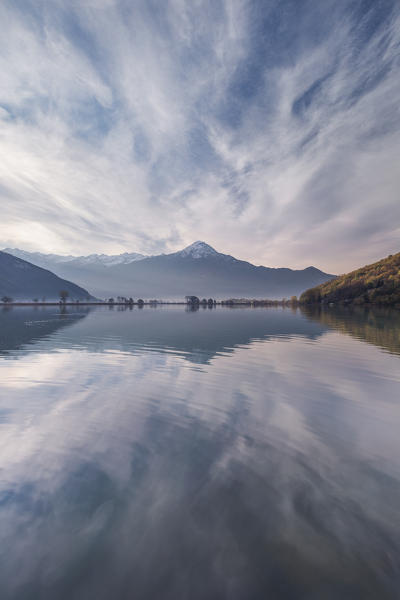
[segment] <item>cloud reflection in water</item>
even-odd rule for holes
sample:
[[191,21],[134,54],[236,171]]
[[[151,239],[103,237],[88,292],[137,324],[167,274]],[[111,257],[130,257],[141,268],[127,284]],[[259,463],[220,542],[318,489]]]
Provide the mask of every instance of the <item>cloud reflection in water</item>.
[[20,348],[0,362],[1,392],[0,562],[2,598],[158,598],[336,598],[394,598],[399,575],[400,444],[398,440],[400,380],[397,357],[288,311],[218,311],[188,315],[177,309],[138,312],[92,311],[86,318]]

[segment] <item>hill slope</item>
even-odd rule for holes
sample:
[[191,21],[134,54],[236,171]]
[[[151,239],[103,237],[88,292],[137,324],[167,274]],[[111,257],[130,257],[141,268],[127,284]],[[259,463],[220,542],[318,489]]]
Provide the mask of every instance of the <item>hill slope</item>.
[[15,300],[20,300],[31,301],[35,298],[50,300],[58,300],[60,291],[65,289],[69,294],[69,299],[73,300],[91,298],[91,296],[87,290],[69,281],[62,279],[53,273],[35,265],[4,252],[0,251],[0,298],[4,296],[12,297]]
[[400,252],[370,265],[368,265],[344,275],[340,276],[333,280],[308,290],[301,295],[300,301],[305,304],[322,303],[333,303],[361,305],[365,304],[388,305],[400,305]]

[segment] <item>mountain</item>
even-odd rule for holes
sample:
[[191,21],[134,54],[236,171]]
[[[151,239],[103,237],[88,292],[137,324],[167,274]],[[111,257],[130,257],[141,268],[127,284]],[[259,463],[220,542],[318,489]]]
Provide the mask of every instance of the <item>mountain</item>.
[[259,297],[279,298],[298,294],[309,286],[331,279],[332,275],[326,274],[313,267],[298,271],[284,268],[274,269],[252,264],[218,252],[204,242],[196,242],[181,251],[172,254],[149,257],[138,262],[116,267],[115,271],[131,285],[134,291],[145,296],[180,297],[193,294],[202,297],[215,297],[219,298],[236,297]]
[[55,254],[47,254],[36,252],[29,252],[15,248],[5,248],[3,251],[42,267],[52,266],[55,264],[62,264],[76,267],[89,265],[96,266],[113,266],[119,264],[127,264],[147,257],[145,255],[135,252],[131,253],[126,252],[118,255],[94,254],[86,256],[59,255]]
[[35,298],[41,299],[45,297],[47,301],[59,299],[59,294],[61,290],[67,291],[71,300],[83,300],[92,297],[87,290],[61,278],[51,272],[5,252],[0,251],[0,297],[7,296],[17,300],[31,301]]
[[300,301],[305,304],[315,304],[319,303],[326,304],[332,303],[362,305],[400,305],[400,252],[379,261],[338,277],[331,281],[307,290],[301,295]]
[[104,298],[113,295],[131,295],[124,284],[121,280],[119,275],[115,276],[113,272],[113,267],[123,264],[127,264],[147,257],[143,255],[135,252],[116,255],[94,254],[86,256],[78,256],[37,253],[33,253],[14,248],[7,248],[3,251],[23,259],[43,268],[56,273],[61,277],[78,283],[85,288],[88,287],[96,296]]
[[[120,260],[115,264],[105,264],[105,260],[90,262],[88,256],[65,260],[54,259],[52,255],[36,255],[28,253],[23,254],[32,262],[51,269],[59,275],[88,287],[97,296],[102,298],[119,295],[145,298],[180,299],[187,295],[222,298],[234,297],[279,298],[286,296],[298,295],[307,288],[316,285],[335,277],[312,267],[301,270],[282,268],[277,269],[254,265],[219,252],[204,242],[198,241],[180,251],[169,254],[164,254],[126,261]],[[12,249],[11,253],[21,252]]]
[[209,245],[204,242],[197,241],[182,250],[172,254],[171,256],[185,258],[200,259],[209,257],[224,256],[229,259],[232,258],[228,255],[224,255],[220,254],[214,249]]

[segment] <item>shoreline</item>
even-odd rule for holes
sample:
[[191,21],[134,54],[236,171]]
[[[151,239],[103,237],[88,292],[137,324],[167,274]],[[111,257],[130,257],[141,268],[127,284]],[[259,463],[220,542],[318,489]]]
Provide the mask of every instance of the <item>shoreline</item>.
[[[292,306],[290,302],[279,300],[257,300],[246,302],[235,302],[223,300],[221,301],[216,301],[211,304],[201,302],[193,304],[181,301],[159,301],[155,302],[149,301],[145,301],[140,303],[136,302],[88,302],[56,302],[14,302],[0,303],[0,307],[8,307],[25,306],[42,307],[47,306],[68,307],[93,306],[104,306],[108,307],[117,306],[122,306],[126,307],[135,306],[145,306],[172,305],[176,305],[193,307],[210,306],[224,306],[228,307],[233,306]],[[299,306],[297,302],[294,306]]]
[[246,302],[223,301],[217,301],[210,305],[201,302],[198,304],[192,304],[180,301],[173,301],[169,302],[163,301],[154,302],[146,301],[142,303],[135,302],[131,303],[121,302],[69,302],[63,303],[55,301],[53,302],[18,302],[0,303],[0,308],[25,307],[45,307],[50,306],[63,308],[70,307],[93,306],[100,306],[107,307],[122,306],[127,308],[135,306],[140,307],[147,306],[154,307],[163,305],[184,306],[192,308],[209,307],[221,306],[224,307],[275,307],[296,308],[300,307],[305,308],[309,307],[314,308],[328,309],[333,307],[360,308],[391,308],[400,309],[400,304],[371,303],[363,305],[358,305],[351,303],[307,303],[301,302],[293,303],[289,301],[277,300],[257,300]]
[[27,306],[55,306],[64,307],[71,306],[75,307],[84,306],[140,306],[148,305],[153,306],[162,304],[185,305],[187,304],[184,302],[159,302],[155,303],[151,302],[145,302],[141,303],[135,302],[131,303],[121,302],[112,302],[114,303],[104,302],[60,302],[54,301],[56,302],[17,302],[1,303],[0,307]]

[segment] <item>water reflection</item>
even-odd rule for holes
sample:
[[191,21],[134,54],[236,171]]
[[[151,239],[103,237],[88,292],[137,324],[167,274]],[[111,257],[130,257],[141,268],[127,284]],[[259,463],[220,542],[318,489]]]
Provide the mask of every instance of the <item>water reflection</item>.
[[97,310],[39,340],[12,353],[13,360],[0,360],[1,401],[0,474],[0,598],[27,599],[171,599],[347,598],[356,599],[397,598],[400,573],[400,526],[397,508],[400,504],[399,359],[298,312],[265,309],[199,311],[191,314],[177,309],[148,310],[125,312]]
[[335,306],[337,307],[303,307],[301,312],[311,319],[321,324],[348,334],[358,339],[364,340],[396,354],[400,354],[400,311],[388,308],[346,307]]
[[44,307],[17,307],[4,306],[0,308],[0,354],[8,354],[13,351],[19,349],[25,345],[34,343],[42,338],[48,337],[61,328],[73,325],[77,321],[85,317],[89,312],[89,307]]
[[17,348],[45,337],[47,342],[40,347],[47,350],[75,346],[92,351],[114,350],[137,351],[152,350],[175,353],[194,363],[208,363],[215,355],[233,352],[235,348],[249,345],[251,341],[298,336],[315,339],[327,331],[327,327],[311,321],[289,310],[249,309],[202,309],[193,311],[181,306],[135,308],[122,306],[110,307],[90,310],[90,318],[79,326],[49,338],[49,334],[88,315],[89,311],[67,309],[62,315],[58,309],[43,309],[39,313],[32,309],[15,308],[5,313],[0,325],[4,333],[0,339],[0,352]]
[[[199,313],[199,307],[139,307],[111,306],[103,309],[95,309],[87,307],[37,307],[15,308],[5,307],[0,310],[0,354],[6,354],[46,338],[49,342],[48,347],[69,346],[75,341],[78,345],[92,351],[106,348],[140,350],[154,348],[158,351],[172,351],[180,354],[192,362],[205,363],[220,353],[232,352],[236,347],[246,346],[253,341],[287,337],[300,336],[313,340],[333,329],[378,346],[396,354],[400,354],[400,311],[394,309],[355,307],[304,307],[300,309],[248,308],[217,308],[205,306]],[[59,330],[72,325],[95,311],[100,315],[89,320],[84,327],[69,332],[69,336],[50,336]],[[118,317],[111,320],[103,317],[106,310],[118,313]],[[182,318],[183,312],[194,318]],[[129,321],[124,315],[129,312]]]

